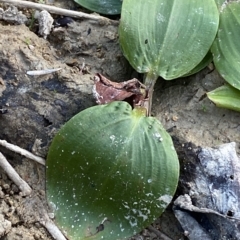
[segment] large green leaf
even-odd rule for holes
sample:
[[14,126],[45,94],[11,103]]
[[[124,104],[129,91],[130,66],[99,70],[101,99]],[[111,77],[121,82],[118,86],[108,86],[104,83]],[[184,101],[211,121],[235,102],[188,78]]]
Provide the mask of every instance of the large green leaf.
[[156,75],[162,76],[166,80],[177,78],[191,71],[194,67],[198,65],[207,53],[211,46],[216,34],[218,28],[219,14],[217,7],[214,0],[153,0],[149,1],[143,0],[124,0],[123,2],[119,32],[121,46],[126,57],[134,68],[139,72],[144,73],[151,72]]
[[113,15],[120,14],[121,10],[122,2],[122,0],[84,0],[74,0],[75,2],[88,9],[96,12],[109,15]]
[[188,73],[184,75],[182,76],[185,77],[186,77],[194,74],[200,71],[209,65],[212,61],[213,60],[212,53],[209,51],[207,54],[199,64],[193,69]]
[[219,107],[226,108],[237,111],[240,111],[240,90],[234,88],[228,84],[225,85],[220,87],[212,91],[207,93],[208,98],[212,101]]
[[219,10],[220,11],[224,3],[225,4],[226,4],[226,0],[215,0],[217,6]]
[[236,88],[240,90],[240,77],[239,79],[240,73],[240,2],[231,2],[227,3],[221,8],[219,28],[216,40],[214,42],[212,47],[213,57],[214,64],[221,75],[229,84]]
[[[179,162],[171,138],[157,119],[150,117],[145,117],[140,109],[133,110],[127,102],[114,102],[107,105],[94,106],[79,113],[66,123],[55,137],[50,148],[47,159],[47,170],[46,174],[47,180],[47,197],[50,204],[55,210],[55,219],[57,224],[67,235],[71,240],[88,239],[101,239],[114,240],[128,237],[138,232],[151,223],[162,213],[171,200],[177,186],[179,171]],[[97,233],[96,228],[101,228],[104,224],[104,230]]]

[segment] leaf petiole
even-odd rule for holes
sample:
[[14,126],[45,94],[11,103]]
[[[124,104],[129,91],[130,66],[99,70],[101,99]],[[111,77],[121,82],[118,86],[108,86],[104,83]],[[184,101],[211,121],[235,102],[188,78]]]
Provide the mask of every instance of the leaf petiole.
[[143,80],[145,87],[146,85],[147,95],[147,99],[144,103],[144,106],[147,110],[147,115],[150,116],[151,114],[152,100],[154,88],[157,78],[158,80],[158,75],[154,74],[156,73],[149,72],[145,75],[144,82]]

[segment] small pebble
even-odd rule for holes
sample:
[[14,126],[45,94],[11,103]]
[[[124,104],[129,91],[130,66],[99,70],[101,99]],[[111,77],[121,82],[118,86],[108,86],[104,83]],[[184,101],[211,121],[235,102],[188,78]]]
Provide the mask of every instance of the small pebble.
[[177,120],[178,122],[178,117],[174,115],[173,117],[172,115],[172,120],[176,122]]
[[9,184],[4,184],[3,187],[5,190],[11,189],[10,188]]

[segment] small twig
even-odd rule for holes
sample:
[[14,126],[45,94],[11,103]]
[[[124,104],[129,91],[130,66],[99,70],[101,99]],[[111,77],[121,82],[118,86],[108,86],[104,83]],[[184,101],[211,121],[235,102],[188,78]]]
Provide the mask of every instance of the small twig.
[[167,236],[163,233],[158,230],[152,226],[151,225],[147,227],[149,230],[153,232],[159,237],[163,240],[173,240]]
[[60,230],[50,218],[46,210],[44,208],[43,213],[43,219],[39,221],[48,231],[54,239],[61,240],[66,240],[65,236],[63,234]]
[[53,220],[48,219],[47,221],[41,221],[41,223],[48,231],[54,239],[61,240],[66,240],[66,239],[62,233],[58,228],[52,221]]
[[3,156],[1,152],[0,153],[0,166],[6,173],[11,180],[18,186],[21,191],[24,197],[25,196],[30,194],[32,190],[28,184],[22,179],[14,169],[8,162],[6,158]]
[[0,145],[1,145],[12,151],[22,155],[29,159],[33,160],[43,165],[45,165],[45,159],[42,158],[33,154],[30,152],[15,145],[11,144],[4,140],[0,140]]
[[110,22],[113,24],[118,24],[118,21],[111,20],[107,18],[97,15],[93,14],[89,14],[81,12],[69,10],[64,9],[49,5],[36,3],[28,1],[12,0],[0,0],[0,2],[8,3],[21,8],[31,8],[41,10],[45,10],[52,13],[60,15],[67,16],[75,18],[80,18],[93,19],[91,20]]
[[58,71],[62,69],[63,68],[58,68],[54,69],[47,69],[39,70],[27,71],[27,75],[36,76],[44,75],[46,74],[50,74]]

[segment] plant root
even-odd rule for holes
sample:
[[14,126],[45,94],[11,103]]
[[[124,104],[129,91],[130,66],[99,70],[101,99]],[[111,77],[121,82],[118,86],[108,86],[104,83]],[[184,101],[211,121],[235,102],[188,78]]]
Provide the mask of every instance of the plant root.
[[119,23],[119,21],[111,20],[105,17],[95,14],[89,14],[77,11],[68,10],[61,8],[44,4],[41,4],[33,2],[28,1],[12,0],[0,0],[0,4],[2,2],[7,4],[11,4],[18,7],[23,8],[29,8],[41,10],[45,10],[51,13],[53,13],[59,15],[67,16],[75,18],[82,18],[89,19],[102,22],[110,23],[114,25],[118,25]]
[[23,196],[26,196],[31,194],[32,190],[28,184],[24,181],[14,169],[8,162],[6,158],[5,158],[1,152],[0,153],[0,167],[5,171],[8,176],[18,187],[22,193]]
[[33,154],[30,152],[17,146],[13,144],[11,144],[4,140],[0,140],[0,145],[1,145],[6,148],[12,151],[24,156],[29,159],[33,160],[45,166],[45,159],[42,158]]

